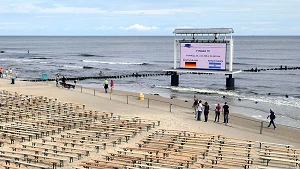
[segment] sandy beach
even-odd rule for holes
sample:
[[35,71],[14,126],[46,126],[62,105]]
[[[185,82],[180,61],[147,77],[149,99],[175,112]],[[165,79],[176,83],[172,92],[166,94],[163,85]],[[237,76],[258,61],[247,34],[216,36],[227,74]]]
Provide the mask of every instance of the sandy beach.
[[[107,112],[112,112],[116,115],[134,117],[140,117],[146,119],[156,120],[160,121],[160,126],[152,129],[148,132],[143,132],[132,139],[127,143],[121,145],[122,147],[127,146],[133,146],[146,135],[159,129],[176,130],[182,130],[194,132],[203,132],[213,134],[223,135],[227,137],[275,143],[289,145],[294,145],[295,149],[300,149],[300,130],[282,126],[278,126],[276,130],[272,128],[267,128],[268,122],[264,122],[264,126],[261,135],[260,130],[261,122],[257,120],[237,114],[230,114],[229,124],[225,126],[222,122],[222,114],[220,117],[220,123],[214,123],[214,112],[210,112],[208,122],[196,121],[191,107],[193,103],[191,95],[191,100],[184,101],[182,100],[165,98],[160,96],[147,94],[144,95],[145,99],[143,101],[137,99],[141,94],[115,90],[112,94],[104,92],[103,88],[93,89],[82,88],[78,86],[74,89],[68,89],[56,87],[54,82],[41,82],[35,83],[16,81],[16,84],[12,85],[9,80],[1,79],[0,82],[0,90],[6,90],[12,93],[17,92],[21,94],[27,95],[46,96],[52,98],[56,98],[60,101],[64,102],[85,104],[87,110],[95,110]],[[81,161],[76,161],[76,163],[72,163],[65,166],[64,168],[73,168]],[[91,157],[84,158],[84,160],[95,157],[96,153],[91,153]],[[115,147],[111,148],[106,151],[110,151],[117,148]],[[10,146],[5,144],[4,148],[8,148]],[[100,153],[103,154],[107,152],[105,151]]]

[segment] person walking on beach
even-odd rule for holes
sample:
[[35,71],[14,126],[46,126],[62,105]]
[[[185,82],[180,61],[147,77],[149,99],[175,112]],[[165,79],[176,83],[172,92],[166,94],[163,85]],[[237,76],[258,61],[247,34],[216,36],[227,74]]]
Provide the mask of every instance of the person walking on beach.
[[110,84],[111,90],[111,94],[113,91],[114,86],[114,82],[115,81],[111,80]]
[[0,68],[0,78],[3,78],[3,68]]
[[66,83],[66,79],[64,75],[62,78],[62,86],[64,87]]
[[194,97],[194,102],[192,107],[194,110],[195,116],[196,118],[197,112],[199,110],[197,110],[199,102],[198,98],[196,98],[195,94]]
[[9,70],[9,76],[11,77],[13,73],[13,71],[11,67]]
[[270,113],[267,117],[267,119],[270,118],[270,122],[268,126],[269,127],[270,127],[272,123],[273,126],[275,130],[276,128],[274,121],[276,117],[274,112],[271,108],[270,110]]
[[228,123],[229,109],[229,105],[228,107],[227,102],[225,102],[225,104],[223,106],[224,122],[226,125]]
[[76,87],[77,81],[77,79],[74,80],[74,84]]
[[56,83],[56,87],[58,87],[59,77],[59,76],[58,74],[55,78]]
[[197,121],[201,121],[201,116],[203,107],[202,106],[201,99],[197,104],[197,114],[196,112],[195,117],[197,117]]
[[215,121],[214,121],[215,123],[217,119],[219,120],[216,122],[219,122],[220,113],[221,107],[219,103],[216,107],[215,112]]
[[104,85],[105,93],[109,92],[108,91],[108,87],[109,83],[107,79],[104,80]]
[[8,78],[8,69],[5,69],[5,78]]
[[204,111],[205,121],[203,122],[207,122],[208,120],[209,108],[209,104],[206,102],[205,101],[204,107]]

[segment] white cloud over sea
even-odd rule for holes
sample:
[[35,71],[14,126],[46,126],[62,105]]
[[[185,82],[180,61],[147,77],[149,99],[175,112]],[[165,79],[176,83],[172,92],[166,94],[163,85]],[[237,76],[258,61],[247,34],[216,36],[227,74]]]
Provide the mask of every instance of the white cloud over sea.
[[127,30],[132,30],[143,31],[158,30],[159,28],[160,27],[152,26],[146,26],[138,24],[135,24],[128,27],[125,27],[121,26],[120,29]]
[[297,8],[300,4],[300,1],[294,0],[276,0],[278,1],[264,0],[241,1],[237,0],[226,1],[218,0],[189,0],[185,1],[173,0],[166,0],[162,1],[154,0],[150,1],[142,0],[136,0],[92,1],[74,0],[70,1],[48,0],[0,0],[0,24],[1,30],[0,35],[172,35],[173,29],[181,27],[192,28],[227,27],[232,27],[237,35],[299,35],[298,29],[294,29],[300,27],[300,23],[297,21],[300,15]]

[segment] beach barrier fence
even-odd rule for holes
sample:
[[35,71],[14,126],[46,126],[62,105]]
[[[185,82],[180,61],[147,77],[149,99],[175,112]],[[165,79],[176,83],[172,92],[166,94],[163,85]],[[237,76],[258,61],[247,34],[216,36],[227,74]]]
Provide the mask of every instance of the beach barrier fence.
[[[139,100],[139,94],[135,93],[122,94],[117,91],[112,93],[110,92],[104,94],[104,89],[100,88],[88,88],[77,85],[75,89],[70,89],[82,93],[89,94],[97,97],[101,97],[120,102],[137,106],[165,111],[173,113],[185,113],[192,116],[193,108],[192,110],[191,102],[184,101],[180,101],[176,99],[163,98],[161,97],[158,99],[155,98],[155,95],[156,94],[144,97],[144,101]],[[268,129],[267,125],[270,123],[267,121],[257,119],[245,118],[241,116],[230,114],[229,118],[229,127],[231,127],[231,120],[234,121],[234,125],[237,126],[243,127],[244,130],[248,130],[254,132],[258,132],[261,134],[272,136],[277,136],[273,129]],[[300,128],[293,127],[279,124],[275,124],[277,125],[277,130],[287,130],[287,134],[289,132],[288,130],[292,130],[299,135],[300,140]],[[45,81],[43,82],[38,82],[38,81],[33,84],[29,83],[26,85],[55,85],[55,83],[49,83]],[[212,119],[213,111],[210,111],[210,119]],[[220,126],[222,123],[222,115],[220,115]],[[286,137],[284,134],[279,137]],[[251,128],[247,128],[250,124]]]
[[[140,102],[138,93],[121,94],[117,92],[112,92],[104,93],[104,89],[94,88],[94,89],[82,87],[82,86],[78,87],[81,93],[85,93],[90,94],[96,96],[102,97],[124,103],[142,107],[156,109],[166,111],[173,113],[181,113],[183,112],[191,115],[191,113],[193,110],[191,106],[191,102],[181,101],[179,105],[179,100],[173,99],[175,100],[167,101],[170,99],[166,98],[155,99],[155,94],[148,97],[144,96],[144,101]],[[231,120],[232,120],[239,126],[246,128],[245,130],[254,130],[254,132],[258,132],[261,134],[275,135],[276,133],[273,132],[273,129],[268,129],[267,125],[270,123],[267,121],[257,119],[245,118],[241,116],[230,114],[229,118],[229,125]],[[294,127],[277,124],[278,128],[279,126],[283,126],[287,128],[297,130],[295,131],[300,132],[300,128],[296,128]],[[220,115],[220,121],[223,122],[223,117],[224,116]],[[251,129],[246,129],[249,124],[252,126]],[[213,115],[212,111],[209,113]]]

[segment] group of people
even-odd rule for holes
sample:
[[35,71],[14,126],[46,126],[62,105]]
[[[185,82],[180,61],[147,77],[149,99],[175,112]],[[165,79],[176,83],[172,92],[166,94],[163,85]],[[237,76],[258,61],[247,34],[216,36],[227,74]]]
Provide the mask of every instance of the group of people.
[[[210,107],[207,101],[203,104],[201,100],[200,100],[194,96],[194,102],[192,107],[194,108],[195,118],[198,120],[196,121],[201,121],[201,116],[203,111],[204,113],[204,122],[207,122],[208,120],[208,116],[210,108]],[[227,103],[226,101],[222,107],[220,107],[222,106],[218,103],[214,110],[215,114],[215,117],[214,122],[219,122],[220,118],[221,111],[223,112],[224,120],[223,124],[224,122],[227,126],[229,118],[229,107]],[[276,128],[274,121],[276,117],[274,112],[271,108],[270,111],[270,113],[267,118],[268,120],[270,117],[270,122],[268,126],[269,128],[272,124],[275,130]]]
[[12,68],[8,69],[5,69],[5,70],[2,68],[0,68],[0,78],[17,78],[18,77],[18,73],[17,72],[13,73],[13,69]]
[[73,87],[74,89],[77,83],[77,81],[75,78],[74,83],[74,85],[70,85],[70,83],[68,86],[66,82],[67,80],[68,79],[64,76],[62,76],[62,78],[59,77],[59,75],[56,75],[55,79],[57,88],[59,85],[59,81],[61,80],[60,85],[66,87],[66,84],[69,88],[69,86],[75,86]]
[[65,84],[66,83],[66,79],[64,75],[61,79],[60,79],[59,75],[56,75],[55,79],[56,83],[56,87],[60,86],[59,85],[59,80],[63,81],[61,83],[61,84]]
[[103,84],[104,90],[105,88],[105,93],[108,93],[109,87],[110,85],[111,90],[111,94],[113,91],[114,86],[114,82],[112,79],[110,82],[106,79],[105,79]]
[[[111,94],[113,91],[114,86],[114,82],[112,79],[110,82],[106,79],[105,79],[103,84],[104,90],[105,88],[105,93],[108,93],[109,87],[111,90]],[[67,78],[64,76],[63,75],[61,79],[59,76],[58,74],[55,78],[57,88],[59,85],[59,81],[61,80],[61,86],[65,86],[66,84]],[[76,86],[77,82],[77,80],[74,80],[74,86]]]
[[[198,120],[196,121],[201,121],[201,116],[203,111],[204,113],[204,122],[207,122],[208,120],[208,116],[210,108],[210,107],[207,101],[203,104],[201,100],[199,100],[195,95],[194,99],[193,108],[194,108],[195,118]],[[225,102],[225,104],[221,107],[218,103],[214,110],[215,112],[215,117],[214,122],[219,122],[220,118],[221,110],[222,110],[224,117],[224,123],[226,124],[228,123],[229,109],[229,105],[228,107],[227,102]]]

